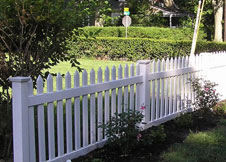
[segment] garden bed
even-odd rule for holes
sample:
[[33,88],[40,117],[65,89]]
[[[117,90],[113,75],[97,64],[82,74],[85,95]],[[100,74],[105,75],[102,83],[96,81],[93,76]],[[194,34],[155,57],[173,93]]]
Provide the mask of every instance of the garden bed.
[[[212,131],[217,125],[217,123],[225,116],[214,115],[211,120],[207,120],[199,117],[199,111],[192,114],[186,114],[179,118],[170,121],[165,123],[160,126],[151,128],[145,131],[145,135],[149,135],[152,134],[153,140],[153,144],[146,144],[142,143],[134,150],[129,154],[125,155],[121,155],[115,150],[109,150],[108,145],[102,148],[94,151],[87,155],[74,160],[72,162],[106,162],[104,161],[111,162],[133,162],[142,161],[146,162],[154,161],[154,162],[158,161],[162,161],[162,154],[170,148],[177,143],[183,143],[189,134],[193,132]],[[159,127],[164,127],[164,132],[160,131]]]

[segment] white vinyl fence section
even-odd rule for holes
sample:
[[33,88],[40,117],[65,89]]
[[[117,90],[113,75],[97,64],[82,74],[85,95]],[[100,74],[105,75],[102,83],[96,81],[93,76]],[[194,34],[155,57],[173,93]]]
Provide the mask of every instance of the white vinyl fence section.
[[[71,74],[67,73],[65,77],[65,89],[62,89],[62,77],[59,73],[56,78],[56,91],[53,91],[53,78],[50,74],[47,79],[47,93],[43,93],[43,79],[39,76],[37,80],[37,94],[33,95],[33,89],[32,80],[28,77],[17,77],[11,78],[13,95],[13,123],[14,157],[14,162],[43,162],[47,161],[52,162],[59,162],[78,157],[84,155],[97,148],[102,147],[107,140],[102,129],[97,126],[108,122],[115,112],[120,113],[129,109],[135,109],[141,111],[144,116],[142,129],[146,129],[154,125],[158,125],[176,117],[185,112],[192,111],[192,102],[194,101],[195,95],[192,90],[189,81],[190,78],[204,77],[220,83],[219,88],[222,92],[226,92],[224,87],[225,83],[224,76],[226,69],[226,52],[220,52],[216,53],[206,53],[199,55],[187,57],[179,57],[174,59],[170,59],[153,61],[145,60],[137,62],[136,66],[132,65],[118,68],[114,67],[110,71],[107,66],[105,70],[99,69],[96,73],[93,69],[89,74],[90,78],[90,83],[88,83],[88,73],[84,70],[82,76],[82,84],[80,84],[80,75],[76,71],[72,78]],[[72,87],[72,79],[75,85]],[[118,76],[116,79],[116,72]]]

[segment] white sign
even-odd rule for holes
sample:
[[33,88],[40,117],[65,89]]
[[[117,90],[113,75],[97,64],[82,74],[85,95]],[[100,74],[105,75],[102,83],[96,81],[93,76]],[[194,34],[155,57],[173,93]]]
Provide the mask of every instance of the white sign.
[[122,24],[126,27],[129,27],[130,26],[132,21],[130,16],[124,16],[122,20]]

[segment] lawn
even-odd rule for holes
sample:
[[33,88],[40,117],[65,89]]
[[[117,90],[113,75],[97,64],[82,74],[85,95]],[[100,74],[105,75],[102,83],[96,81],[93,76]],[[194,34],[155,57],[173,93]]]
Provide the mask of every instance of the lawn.
[[208,131],[203,131],[196,133],[190,133],[190,135],[185,139],[183,143],[174,144],[172,147],[170,147],[168,151],[163,154],[162,158],[163,158],[162,162],[225,162],[226,160],[226,137],[225,139],[226,133],[226,120],[224,119],[223,119],[218,123],[216,128]]
[[[87,58],[83,59],[78,59],[78,60],[80,63],[80,67],[86,70],[88,74],[88,85],[90,81],[89,74],[93,67],[94,71],[95,69],[96,79],[96,83],[97,81],[97,72],[100,66],[102,68],[103,78],[104,80],[104,72],[106,67],[108,66],[110,73],[110,79],[111,77],[111,69],[114,65],[116,68],[116,77],[118,76],[117,69],[120,65],[124,68],[127,63],[129,67],[132,64],[136,65],[135,64],[137,63],[126,61],[117,61],[103,60],[99,60]],[[71,66],[69,62],[60,62],[59,64],[53,67],[49,70],[48,71],[55,74],[60,73],[63,77],[69,71],[72,76],[72,88],[74,84],[73,81],[73,76],[77,68]],[[54,91],[56,90],[56,77],[53,77]],[[80,74],[80,84],[81,86],[82,76],[82,71]],[[65,87],[65,83],[63,78],[63,90]],[[46,92],[46,86],[45,84],[44,92]]]
[[[102,60],[90,59],[90,58],[88,59],[78,59],[79,63],[80,63],[80,67],[86,70],[87,70],[88,74],[92,69],[92,68],[96,71],[101,67],[104,72],[105,69],[107,65],[109,67],[109,71],[115,64],[116,68],[118,68],[120,64],[124,67],[127,63],[129,65],[135,62],[122,61],[118,61]],[[74,74],[75,70],[78,70],[74,67],[71,67],[70,63],[68,62],[62,62],[57,65],[53,67],[48,71],[52,73],[56,73],[60,72],[62,74],[66,74],[68,70],[71,74]]]

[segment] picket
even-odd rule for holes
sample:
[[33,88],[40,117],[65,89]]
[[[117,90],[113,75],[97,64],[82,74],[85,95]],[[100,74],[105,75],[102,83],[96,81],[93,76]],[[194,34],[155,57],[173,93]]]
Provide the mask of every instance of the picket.
[[[71,99],[66,99],[66,133],[67,153],[71,152],[72,150],[72,104]],[[69,72],[66,73],[65,82],[65,88],[67,89],[71,89],[71,76]]]
[[[129,108],[128,103],[128,86],[125,86],[124,89],[124,101],[123,106],[124,110],[123,108],[124,112],[126,112],[128,111],[128,106]],[[126,63],[124,70],[124,78],[128,78],[129,72],[128,66]]]
[[[35,162],[36,160],[36,150],[35,145],[36,147],[35,140],[35,123],[34,119],[35,121],[34,114],[34,107],[29,107],[29,114],[28,118],[29,124],[29,144],[30,142],[29,152],[30,162]],[[30,96],[33,95],[33,83],[31,79],[30,79],[28,83],[29,91],[29,93],[28,93]],[[52,152],[54,152],[53,149]]]
[[[195,94],[192,89],[189,79],[204,77],[215,80],[222,83],[222,79],[218,76],[226,70],[226,65],[224,61],[226,55],[226,52],[207,53],[196,56],[190,56],[159,60],[150,62],[149,60],[138,61],[135,67],[133,64],[129,67],[127,64],[123,69],[121,65],[117,68],[118,76],[116,80],[116,68],[114,65],[111,70],[111,80],[110,77],[110,69],[106,67],[103,76],[103,70],[99,68],[97,74],[97,83],[95,82],[96,78],[94,68],[90,72],[90,83],[88,86],[88,75],[85,69],[82,73],[82,86],[80,86],[80,75],[77,70],[74,74],[74,88],[71,87],[71,76],[69,72],[65,75],[65,89],[62,88],[62,77],[59,72],[56,77],[56,91],[53,90],[53,77],[48,74],[47,81],[47,92],[43,94],[43,79],[40,75],[37,80],[37,95],[33,95],[33,87],[32,80],[28,78],[17,78],[11,79],[13,83],[13,95],[23,91],[21,87],[28,87],[27,93],[24,91],[25,96],[14,98],[13,105],[14,114],[17,122],[21,125],[20,129],[28,129],[26,130],[20,130],[15,128],[17,123],[14,121],[14,134],[19,134],[20,137],[29,135],[27,139],[23,138],[23,141],[18,142],[22,145],[17,147],[25,150],[29,150],[29,156],[21,156],[23,151],[14,152],[15,156],[14,161],[16,162],[29,161],[34,162],[37,160],[41,162],[47,161],[52,162],[65,161],[85,154],[99,147],[103,146],[107,139],[104,135],[104,130],[98,125],[106,124],[110,121],[110,117],[117,115],[124,111],[125,113],[129,109],[135,109],[142,112],[144,116],[143,123],[140,128],[146,129],[154,125],[158,125],[164,122],[172,119],[184,112],[190,111],[195,98]],[[18,111],[25,111],[20,113],[28,114],[26,117],[30,123],[25,123],[20,116],[16,116]],[[14,137],[15,143],[19,139]],[[36,145],[36,134],[38,140]],[[37,116],[34,114],[37,109]],[[20,102],[20,105],[15,104]]]
[[[165,106],[164,108],[165,104],[164,100],[165,98],[165,88],[164,90],[165,86],[165,80],[163,77],[161,80],[161,103],[159,104],[161,104],[160,108],[161,106],[160,111],[160,118],[162,118],[165,114],[165,108],[164,110]],[[161,62],[161,72],[165,72],[165,61],[164,58]]]
[[[48,141],[49,159],[51,159],[55,158],[55,134],[54,117],[54,106],[52,101],[50,104],[49,102],[47,107],[48,119]],[[53,79],[51,75],[52,74],[49,74],[47,80],[47,92],[49,93],[53,92]]]
[[[74,102],[74,119],[75,117],[74,122],[76,123],[74,123],[75,139],[75,150],[78,150],[81,146],[81,125],[80,120],[81,122],[80,117],[80,95],[79,97],[75,97]],[[80,79],[78,71],[76,71],[74,75],[74,88],[79,88],[80,84]]]
[[[174,114],[177,110],[177,82],[178,78],[176,75],[173,79],[173,112]],[[178,68],[177,64],[178,66],[178,61],[176,57],[174,60],[174,63],[173,68],[176,70]]]
[[[102,92],[98,92],[98,125],[102,125],[103,123],[103,97]],[[103,128],[99,127],[98,130],[98,141],[101,141],[103,137]],[[102,75],[102,70],[100,67],[98,70],[98,83],[102,83],[102,78],[103,80]]]
[[[119,87],[118,90],[118,113],[122,113],[122,103],[123,105],[122,96],[122,87]],[[123,76],[122,71],[122,67],[123,66],[119,65],[118,72],[118,80],[122,79],[122,74]]]
[[[185,97],[185,75],[183,75],[181,81],[181,109],[182,111],[185,107],[184,103]],[[182,60],[182,69],[185,68],[185,58],[183,55]]]
[[[90,138],[91,144],[94,144],[96,141],[96,108],[95,93],[91,94],[90,95]],[[95,72],[93,68],[90,73],[90,85],[94,85],[95,83]]]
[[[85,95],[83,96],[82,97],[82,124],[83,122],[82,126],[82,130],[83,130],[82,134],[83,140],[83,147],[84,147],[88,145],[88,119],[87,121],[88,117],[88,97],[89,96]],[[83,86],[87,86],[87,72],[85,69],[82,74],[82,80]]]
[[[157,87],[156,90],[157,88],[156,101],[156,119],[159,119],[160,115],[160,79],[161,78],[157,79]],[[158,58],[157,65],[157,73],[161,72],[160,71],[161,66],[160,68],[161,65],[160,64],[160,61]]]
[[[58,156],[60,156],[64,154],[64,136],[63,119],[63,104],[62,100],[58,101],[57,102],[57,135],[58,141],[57,139],[58,143],[57,142],[58,149]],[[56,87],[57,91],[61,91],[62,89],[62,76],[58,72],[56,79]]]
[[[136,90],[135,99],[135,103],[136,107],[135,105],[135,110],[139,110],[140,112],[139,100],[139,96],[137,95],[141,92],[139,92],[140,86],[140,84],[136,84]],[[140,67],[138,62],[136,65],[136,76],[139,76],[140,74]]]
[[[44,114],[44,105],[42,104],[43,105],[38,105],[37,109],[38,113],[38,135],[39,151],[39,162],[43,162],[46,161],[46,155],[45,138],[45,124],[44,117],[45,119]],[[43,80],[41,76],[39,76],[37,80],[37,94],[42,94],[43,92]]]
[[[169,78],[164,79],[166,80],[165,83],[165,116],[167,116],[168,115],[170,111],[169,110],[169,101],[168,90],[169,92],[168,88]],[[169,58],[167,58],[166,63],[166,70],[164,71],[169,71],[170,70],[169,65],[170,65],[169,62]]]
[[[170,94],[169,99],[169,114],[172,114],[173,112],[173,77],[170,77],[169,82],[170,82],[169,85],[169,96]],[[170,70],[173,70],[173,65],[174,61],[173,58],[171,58],[170,63]]]
[[[110,102],[109,97],[109,90],[106,90],[105,93],[105,103],[104,101],[105,105],[104,106],[105,110],[104,108],[105,115],[104,120],[105,122],[103,123],[107,124],[108,123],[110,118],[109,119],[110,116],[109,111],[110,113],[109,106]],[[109,69],[110,68],[106,67],[105,72],[105,82],[109,82]]]
[[[151,101],[151,121],[155,120],[156,119],[155,112],[156,114],[156,110],[155,107],[156,109],[155,104],[155,87],[156,89],[155,84],[155,80],[152,80],[152,93],[151,98],[152,96]],[[156,63],[153,59],[152,66],[152,73],[155,73],[156,71]]]
[[[115,88],[111,90],[111,116],[114,116],[116,112],[116,89]],[[115,81],[116,79],[116,67],[114,66],[113,65],[111,74],[112,76],[111,77],[112,81]]]
[[[130,105],[130,110],[134,110],[134,84],[130,85],[130,102],[129,107]],[[134,77],[134,64],[131,64],[130,69],[130,77]]]

